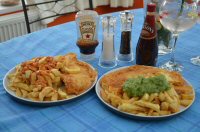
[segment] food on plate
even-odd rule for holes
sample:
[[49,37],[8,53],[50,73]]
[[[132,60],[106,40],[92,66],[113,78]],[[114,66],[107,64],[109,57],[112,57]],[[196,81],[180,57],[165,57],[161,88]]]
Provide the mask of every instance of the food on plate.
[[164,75],[158,75],[160,76],[155,76],[147,78],[146,78],[142,76],[136,77],[138,78],[131,78],[126,81],[125,82],[123,85],[123,90],[127,93],[129,97],[138,96],[142,96],[146,93],[150,93],[148,94],[155,93],[159,93],[167,90],[171,87],[170,86],[166,79]]
[[115,71],[105,75],[100,81],[100,85],[101,87],[100,91],[100,95],[104,101],[121,111],[137,115],[144,116],[158,116],[167,115],[179,112],[183,108],[189,106],[193,102],[194,98],[194,94],[193,89],[184,79],[181,74],[173,71],[169,71],[149,66],[135,65]]
[[84,62],[77,60],[76,54],[72,53],[63,56],[59,56],[51,57],[50,56],[44,57],[38,57],[20,64],[15,68],[15,72],[8,75],[8,85],[11,90],[14,91],[17,96],[30,99],[36,101],[54,101],[66,99],[76,96],[82,93],[92,86],[97,77],[97,72],[88,64]]

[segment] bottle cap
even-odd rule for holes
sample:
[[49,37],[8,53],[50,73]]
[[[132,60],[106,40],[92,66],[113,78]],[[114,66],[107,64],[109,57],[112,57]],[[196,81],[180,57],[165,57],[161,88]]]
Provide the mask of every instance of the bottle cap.
[[150,12],[155,12],[156,10],[156,4],[152,3],[149,3],[147,6],[147,11]]

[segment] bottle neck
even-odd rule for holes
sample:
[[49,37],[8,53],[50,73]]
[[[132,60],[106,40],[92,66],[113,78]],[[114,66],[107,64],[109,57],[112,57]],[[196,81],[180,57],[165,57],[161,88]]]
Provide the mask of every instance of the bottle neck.
[[156,14],[156,12],[147,12],[147,16],[155,16]]
[[156,37],[157,33],[156,27],[155,24],[156,19],[155,18],[155,12],[147,12],[147,13],[143,27],[141,35],[141,38],[146,39],[154,39]]
[[147,12],[146,19],[144,20],[152,26],[156,25],[155,24],[155,22],[156,18],[155,20],[156,12]]

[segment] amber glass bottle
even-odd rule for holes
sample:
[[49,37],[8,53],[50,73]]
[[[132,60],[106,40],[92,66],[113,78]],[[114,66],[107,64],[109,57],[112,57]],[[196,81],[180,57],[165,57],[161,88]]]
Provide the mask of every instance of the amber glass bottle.
[[157,32],[155,22],[156,18],[155,20],[156,5],[152,3],[149,3],[147,6],[147,13],[143,27],[137,44],[136,51],[136,64],[141,65],[156,66],[158,54],[157,34]]

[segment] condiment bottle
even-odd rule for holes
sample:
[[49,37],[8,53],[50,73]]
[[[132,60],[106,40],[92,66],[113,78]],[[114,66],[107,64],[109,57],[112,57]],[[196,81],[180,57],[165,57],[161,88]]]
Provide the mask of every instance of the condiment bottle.
[[137,44],[136,51],[136,64],[141,65],[156,66],[158,54],[157,34],[157,32],[155,22],[156,18],[155,20],[156,5],[152,3],[149,3],[147,6],[147,13],[143,27]]
[[82,10],[84,11],[80,11],[76,14],[76,18],[77,34],[77,41],[76,43],[80,50],[81,56],[80,56],[82,60],[86,60],[85,61],[94,59],[95,57],[95,49],[97,46],[99,42],[98,41],[98,33],[99,17],[96,11],[88,10]]
[[125,11],[120,13],[121,25],[121,37],[120,48],[119,53],[117,59],[120,61],[133,61],[132,43],[132,29],[133,17],[134,17],[132,13],[129,11]]
[[99,64],[101,67],[110,68],[115,67],[117,65],[116,60],[115,51],[114,40],[115,32],[116,18],[112,16],[108,15],[110,16],[104,16],[102,20],[103,34],[102,50],[101,55],[99,60]]

